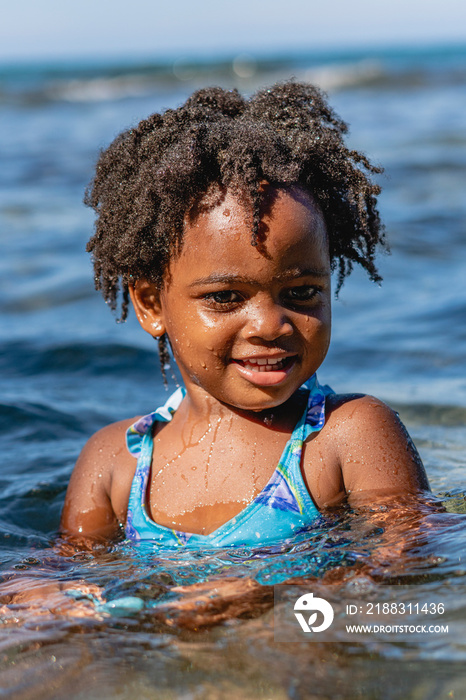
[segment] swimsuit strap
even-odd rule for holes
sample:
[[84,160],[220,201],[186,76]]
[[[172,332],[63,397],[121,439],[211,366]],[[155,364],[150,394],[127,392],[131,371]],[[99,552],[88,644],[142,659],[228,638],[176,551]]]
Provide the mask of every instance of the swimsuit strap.
[[153,412],[140,418],[140,419],[130,426],[126,433],[126,442],[129,452],[137,458],[142,449],[143,438],[147,434],[151,435],[153,425],[156,421],[163,422],[170,422],[174,413],[175,413],[186,394],[186,389],[180,386],[168,399],[164,405]]
[[313,375],[300,389],[309,392],[306,406],[289,439],[286,444],[276,469],[269,482],[255,500],[262,503],[289,510],[295,510],[300,513],[318,512],[302,476],[303,444],[312,432],[319,432],[325,424],[325,400],[327,395],[333,393],[332,389],[326,385],[322,386],[318,383],[316,375]]

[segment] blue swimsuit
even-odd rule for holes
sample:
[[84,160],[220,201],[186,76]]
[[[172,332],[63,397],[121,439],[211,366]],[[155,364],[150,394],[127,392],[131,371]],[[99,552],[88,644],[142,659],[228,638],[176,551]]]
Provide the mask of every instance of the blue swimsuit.
[[169,422],[186,394],[184,387],[177,389],[164,406],[138,420],[127,432],[127,445],[129,450],[138,460],[129,498],[126,529],[127,538],[131,540],[150,540],[165,546],[185,545],[191,548],[241,546],[259,546],[289,539],[302,529],[314,525],[319,518],[319,512],[311,498],[304,482],[301,470],[301,459],[303,443],[311,432],[321,431],[325,421],[325,397],[334,392],[328,387],[319,385],[315,374],[299,389],[309,394],[306,407],[285,447],[277,467],[266,486],[241,512],[208,535],[183,532],[160,525],[151,519],[147,510],[147,491],[151,469],[153,449],[153,426],[156,421]]

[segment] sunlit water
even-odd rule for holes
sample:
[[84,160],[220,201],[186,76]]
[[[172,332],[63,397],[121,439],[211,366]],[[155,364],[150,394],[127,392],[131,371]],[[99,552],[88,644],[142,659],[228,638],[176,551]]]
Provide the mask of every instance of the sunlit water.
[[[466,460],[466,246],[464,189],[466,169],[466,52],[452,51],[328,57],[325,62],[303,57],[254,65],[151,66],[0,69],[0,224],[1,398],[0,538],[4,593],[0,613],[0,686],[4,697],[20,698],[360,698],[464,698],[466,619],[466,488],[463,471]],[[93,552],[76,552],[55,540],[59,517],[71,468],[88,435],[109,422],[151,411],[165,399],[155,349],[133,320],[118,326],[93,288],[90,264],[83,249],[92,229],[92,216],[80,203],[98,151],[123,128],[156,110],[178,104],[199,84],[220,82],[247,90],[291,74],[316,80],[329,90],[335,109],[351,124],[350,142],[386,167],[381,205],[393,253],[380,261],[385,283],[379,289],[358,272],[347,282],[334,306],[333,345],[319,377],[338,391],[365,391],[382,397],[401,413],[422,455],[433,490],[448,511],[418,520],[407,510],[392,513],[404,527],[404,555],[387,559],[384,536],[396,551],[400,539],[384,533],[386,512],[335,514],[325,528],[304,534],[290,545],[256,551],[227,550],[192,553],[119,543]],[[456,621],[448,638],[415,642],[402,635],[392,644],[290,644],[274,642],[272,586],[288,580],[291,598],[310,588],[323,597],[328,589],[346,592],[368,579],[381,593],[386,585],[410,584],[413,599],[428,593],[445,604]],[[83,591],[81,600],[58,603],[43,587],[37,601],[11,604],[11,591],[74,581]],[[234,581],[223,597],[215,592],[218,581]]]

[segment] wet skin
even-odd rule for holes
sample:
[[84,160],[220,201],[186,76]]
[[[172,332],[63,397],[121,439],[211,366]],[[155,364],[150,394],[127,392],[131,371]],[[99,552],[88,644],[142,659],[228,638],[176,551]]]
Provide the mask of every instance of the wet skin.
[[[167,333],[188,393],[170,424],[158,424],[154,436],[154,453],[148,498],[151,516],[159,524],[185,531],[208,534],[242,510],[265,486],[304,407],[296,401],[296,389],[320,367],[330,343],[330,263],[324,218],[310,195],[298,188],[278,189],[268,187],[261,218],[260,245],[251,246],[250,214],[230,192],[223,200],[186,223],[181,253],[172,260],[161,291],[147,280],[138,280],[130,294],[140,325],[154,337]],[[318,508],[339,504],[345,497],[366,501],[376,497],[415,491],[428,486],[420,460],[397,416],[381,402],[366,396],[334,396],[328,400],[326,426],[307,441],[303,461],[303,478]],[[125,431],[133,419],[109,426],[95,435],[84,449],[71,479],[62,520],[62,529],[74,535],[110,535],[125,519],[130,488],[136,464],[125,448]]]
[[236,409],[260,411],[281,405],[318,369],[326,354],[330,340],[331,309],[330,294],[330,264],[325,224],[321,213],[310,197],[300,190],[293,188],[287,191],[272,190],[261,223],[262,244],[256,247],[251,246],[251,229],[248,214],[230,193],[224,201],[186,226],[181,254],[171,263],[166,283],[160,293],[154,286],[144,281],[137,283],[132,296],[141,324],[151,334],[167,333],[190,400],[200,410],[213,398]]
[[[290,399],[323,362],[330,340],[330,265],[326,230],[322,214],[309,196],[297,188],[278,190],[270,188],[265,198],[258,246],[251,246],[250,215],[229,192],[220,204],[199,215],[194,221],[186,224],[181,254],[172,261],[162,291],[144,280],[136,284],[131,296],[141,324],[150,334],[167,332],[188,395],[172,423],[156,434],[150,494],[151,513],[157,522],[171,527],[211,531],[239,512],[267,483],[303,406]],[[233,441],[243,447],[235,451],[223,447]],[[263,421],[273,422],[273,434]],[[269,449],[260,445],[268,440]]]

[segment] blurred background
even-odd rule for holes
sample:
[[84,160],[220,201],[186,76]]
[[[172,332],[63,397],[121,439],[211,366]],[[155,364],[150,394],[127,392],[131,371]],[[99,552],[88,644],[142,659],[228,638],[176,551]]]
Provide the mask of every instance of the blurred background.
[[436,487],[454,479],[452,465],[464,464],[464,420],[466,408],[465,198],[466,148],[466,5],[455,0],[438,3],[413,0],[382,2],[331,0],[323,5],[299,0],[222,4],[208,0],[196,4],[83,0],[79,3],[25,0],[4,6],[0,34],[0,286],[0,426],[6,471],[12,458],[28,476],[20,487],[14,476],[5,475],[5,485],[21,494],[34,483],[52,480],[58,501],[43,527],[53,530],[70,469],[86,436],[108,421],[151,411],[164,397],[154,342],[139,329],[133,317],[120,326],[94,290],[91,264],[84,249],[93,227],[93,216],[82,204],[83,190],[91,178],[98,153],[121,131],[153,112],[178,105],[197,87],[212,84],[238,88],[245,93],[290,76],[315,83],[327,91],[333,107],[350,125],[349,143],[385,167],[380,205],[392,251],[378,261],[385,281],[380,289],[357,270],[348,280],[334,306],[333,344],[319,377],[340,391],[366,391],[380,396],[399,409],[413,431]]
[[181,0],[171,3],[143,0],[133,0],[129,3],[118,0],[82,0],[78,2],[62,3],[57,0],[21,0],[17,3],[3,3],[0,33],[0,58],[7,60],[114,57],[119,58],[144,57],[151,61],[155,59],[174,60],[189,57],[232,58],[239,52],[247,51],[253,57],[266,53],[272,56],[280,52],[309,51],[316,49],[362,48],[371,50],[380,46],[463,43],[466,37],[466,9],[461,0],[445,0],[440,3],[433,0],[381,0],[375,3],[370,0],[329,0],[325,3],[314,0],[290,0],[286,4],[277,0],[238,0],[234,3],[221,3],[214,0],[200,0],[196,3]]
[[[166,399],[155,344],[137,325],[132,314],[125,325],[118,324],[93,287],[93,272],[84,247],[93,230],[93,215],[82,205],[83,190],[92,177],[97,154],[120,132],[153,112],[180,105],[194,89],[206,85],[234,86],[245,93],[289,77],[313,82],[328,92],[331,104],[350,125],[349,143],[384,168],[380,206],[392,252],[378,261],[385,281],[380,288],[355,269],[334,305],[333,344],[318,378],[339,391],[374,393],[400,411],[421,453],[433,488],[455,512],[465,513],[466,407],[466,4],[461,0],[327,0],[324,4],[309,0],[161,2],[146,0],[81,0],[77,2],[20,0],[3,4],[0,39],[0,566],[7,578],[17,571],[38,575],[81,577],[104,586],[116,576],[122,590],[133,590],[125,575],[129,560],[115,550],[123,566],[88,558],[52,561],[47,547],[53,540],[72,466],[88,435],[111,421],[149,412]],[[54,647],[50,659],[41,648],[60,636],[63,626],[12,628],[10,618],[0,642],[14,661],[1,657],[2,686],[13,688],[11,697],[50,697],[49,683],[56,658],[69,670],[67,697],[136,697],[128,684],[120,696],[131,664],[146,664],[144,675],[175,690],[164,697],[208,696],[196,690],[207,672],[201,638],[163,659],[164,636],[124,632],[118,657],[111,634],[96,633],[92,654],[101,661],[98,690],[90,692],[93,674],[80,674],[81,696],[74,684],[72,669],[86,666],[91,642],[81,633]],[[357,663],[328,655],[329,681],[304,649],[301,659],[303,694],[285,695],[302,698],[319,681],[319,698],[335,697],[332,676],[338,685],[338,697],[364,697],[351,693],[353,674],[369,696],[406,698],[464,696],[464,636],[463,632],[442,645],[413,645],[403,658],[435,659],[428,676],[423,665],[404,663],[402,676],[395,646],[390,661],[377,663],[370,647]],[[214,664],[210,697],[237,697],[235,683],[251,684],[244,697],[285,697],[281,693],[261,695],[272,669],[284,687],[297,687],[295,655],[277,658],[273,645],[257,644],[249,655],[246,640],[265,631],[264,627],[227,630],[208,648],[225,671],[238,659],[229,694],[215,694],[218,683]],[[418,567],[405,573],[409,581],[428,586],[436,575],[442,593],[446,578],[459,610],[464,602],[464,520],[454,532],[429,540]],[[325,544],[314,561],[315,543],[305,566],[329,560]],[[451,677],[445,670],[451,658],[458,660]],[[409,696],[406,683],[418,688]],[[28,655],[28,643],[39,650]]]

